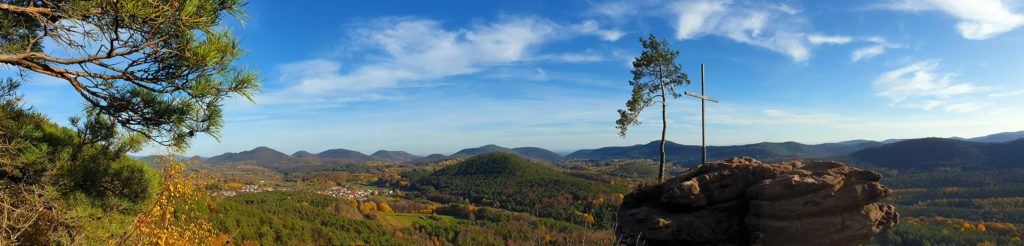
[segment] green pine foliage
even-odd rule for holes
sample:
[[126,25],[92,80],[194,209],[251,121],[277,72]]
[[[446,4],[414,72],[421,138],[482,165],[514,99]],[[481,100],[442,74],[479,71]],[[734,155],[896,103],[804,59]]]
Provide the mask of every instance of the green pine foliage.
[[[251,100],[259,85],[256,71],[233,64],[243,53],[237,38],[222,25],[225,17],[245,18],[240,0],[219,0],[197,1],[100,0],[36,1],[15,0],[0,2],[0,63],[25,74],[32,73],[65,81],[80,94],[89,113],[103,116],[122,129],[140,134],[160,144],[184,149],[196,134],[206,133],[216,138],[223,127],[223,101],[228,97],[240,96]],[[65,52],[49,52],[45,49],[61,49]]]
[[[127,157],[124,152],[137,148],[141,142],[136,138],[126,137],[111,128],[105,128],[104,118],[95,116],[76,123],[77,131],[53,123],[43,115],[20,105],[17,97],[9,94],[0,98],[0,166],[0,195],[11,199],[3,199],[0,203],[6,203],[4,209],[15,209],[35,212],[19,216],[32,219],[27,227],[11,226],[8,230],[22,232],[19,242],[29,244],[64,244],[74,242],[83,242],[87,244],[103,243],[110,238],[120,235],[130,223],[130,218],[143,209],[158,187],[159,176],[144,163]],[[6,86],[17,86],[13,83]]]

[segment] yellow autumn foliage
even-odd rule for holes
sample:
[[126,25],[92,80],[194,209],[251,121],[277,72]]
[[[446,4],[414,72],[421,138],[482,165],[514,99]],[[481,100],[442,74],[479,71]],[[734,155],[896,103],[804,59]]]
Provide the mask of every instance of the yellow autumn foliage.
[[382,212],[388,213],[392,213],[393,211],[393,210],[387,203],[382,201],[379,205],[379,210]]
[[371,201],[367,201],[362,203],[359,205],[359,210],[365,213],[375,212],[379,210],[378,209],[377,204]]
[[212,226],[206,219],[204,212],[208,210],[207,204],[210,204],[209,195],[201,189],[205,181],[195,174],[186,172],[187,163],[168,157],[160,161],[166,165],[162,170],[163,179],[160,190],[149,209],[140,214],[134,222],[133,229],[124,236],[119,244],[142,245],[205,245],[216,241],[216,235]]
[[578,211],[574,214],[582,220],[589,224],[593,224],[596,222],[592,214],[579,212]]
[[966,223],[963,223],[961,227],[961,231],[975,230],[975,226],[973,224],[965,222]]

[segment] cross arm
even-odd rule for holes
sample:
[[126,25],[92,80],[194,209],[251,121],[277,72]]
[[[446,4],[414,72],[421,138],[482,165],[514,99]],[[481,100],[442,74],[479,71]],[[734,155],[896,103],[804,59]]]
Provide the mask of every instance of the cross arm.
[[715,103],[719,103],[719,101],[718,100],[704,95],[700,95],[695,93],[688,92],[684,92],[685,95],[701,99],[702,100],[710,101]]

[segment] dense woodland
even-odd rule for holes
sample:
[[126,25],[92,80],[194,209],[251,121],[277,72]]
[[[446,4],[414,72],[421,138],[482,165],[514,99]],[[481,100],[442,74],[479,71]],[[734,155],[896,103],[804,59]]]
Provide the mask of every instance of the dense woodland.
[[611,244],[606,231],[597,231],[570,223],[535,217],[527,214],[470,205],[440,205],[435,203],[389,198],[377,200],[357,201],[342,200],[323,195],[304,192],[264,192],[225,198],[211,216],[211,222],[222,232],[233,232],[230,236],[235,242],[256,243],[263,245],[293,245],[297,244],[340,245],[358,244],[381,245],[421,245],[434,243],[460,245],[543,245]]

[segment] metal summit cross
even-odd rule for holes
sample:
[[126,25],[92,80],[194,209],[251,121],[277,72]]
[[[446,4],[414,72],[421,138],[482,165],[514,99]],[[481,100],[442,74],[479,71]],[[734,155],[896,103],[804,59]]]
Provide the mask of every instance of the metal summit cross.
[[705,101],[710,101],[715,103],[719,103],[719,100],[706,96],[704,91],[705,85],[705,81],[704,64],[701,64],[701,92],[699,95],[694,93],[688,92],[684,92],[685,95],[690,96],[697,98],[701,100],[701,119],[702,141],[702,164],[707,164],[707,152],[705,130]]

